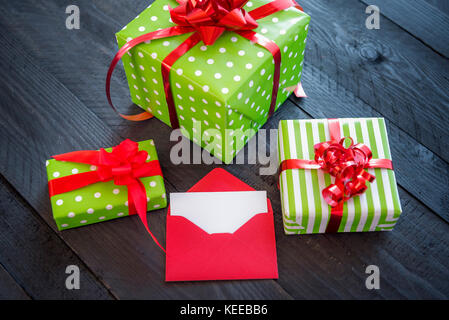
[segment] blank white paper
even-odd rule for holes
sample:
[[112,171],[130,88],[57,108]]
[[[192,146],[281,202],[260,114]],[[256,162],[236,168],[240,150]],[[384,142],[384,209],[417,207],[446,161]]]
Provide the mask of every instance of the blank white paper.
[[209,234],[224,233],[234,233],[254,216],[263,213],[267,213],[267,196],[266,191],[245,191],[241,192],[204,192],[170,193],[170,211],[172,216],[180,216],[184,217],[202,229]]

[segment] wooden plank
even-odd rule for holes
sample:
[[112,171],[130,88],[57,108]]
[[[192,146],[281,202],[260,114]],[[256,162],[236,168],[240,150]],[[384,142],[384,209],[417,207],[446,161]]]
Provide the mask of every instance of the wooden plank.
[[[1,105],[3,112],[0,122],[0,134],[2,147],[0,151],[0,170],[5,177],[43,218],[54,229],[47,189],[47,185],[44,162],[51,155],[74,150],[97,148],[116,144],[122,139],[101,121],[84,105],[54,78],[36,65],[19,44],[0,31],[0,39],[3,45],[0,51],[6,56],[0,63],[0,69],[9,70],[9,79],[0,79],[0,87],[3,93]],[[70,247],[74,249],[85,263],[110,289],[117,298],[180,299],[184,298],[223,299],[235,298],[240,299],[287,299],[291,297],[274,281],[235,281],[222,284],[217,283],[185,284],[165,284],[164,279],[164,271],[165,257],[154,244],[136,216],[64,232],[59,235]],[[162,240],[165,234],[164,209],[149,215],[150,224],[155,235]],[[168,136],[162,136],[156,131],[153,135],[157,143]],[[167,183],[167,192],[177,191]]]
[[383,0],[360,0],[367,5],[375,5],[379,7],[381,14],[385,16],[409,32],[414,36],[439,53],[447,58],[449,57],[449,36],[447,30],[449,30],[449,15],[445,12],[434,6],[426,1],[411,0],[397,0],[393,1]]
[[0,265],[0,300],[29,300],[30,298],[26,293],[3,267],[4,266]]
[[[0,211],[2,215],[0,222],[0,264],[4,266],[26,292],[28,296],[34,299],[112,299],[113,297],[106,288],[92,273],[77,256],[55,233],[12,189],[3,178],[0,178]],[[65,285],[66,277],[65,271],[68,265],[77,265],[80,271],[80,290],[68,290]],[[5,293],[0,285],[0,298]]]
[[447,15],[449,15],[449,3],[448,1],[434,0],[424,0],[428,3],[436,8],[440,10]]
[[[449,77],[449,61],[432,50],[388,19],[381,19],[381,30],[368,30],[365,26],[365,21],[368,16],[365,12],[366,6],[358,1],[337,0],[333,1],[317,0],[300,0],[303,7],[312,17],[305,58],[305,65],[311,65],[326,74],[338,84],[337,90],[346,89],[368,104],[402,130],[446,161],[449,161],[449,148],[445,138],[448,132],[447,125],[449,118],[448,110],[449,106]],[[396,6],[397,1],[386,1],[383,10]],[[410,19],[410,23],[420,25],[414,19]]]

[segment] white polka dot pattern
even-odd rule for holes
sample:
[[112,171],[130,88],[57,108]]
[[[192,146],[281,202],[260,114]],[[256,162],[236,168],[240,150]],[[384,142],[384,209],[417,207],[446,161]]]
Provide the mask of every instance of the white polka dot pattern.
[[[99,222],[118,218],[128,215],[127,199],[128,195],[127,190],[125,186],[117,186],[111,181],[94,184],[72,191],[51,197],[51,202],[53,211],[53,215],[60,230],[68,229]],[[47,176],[49,180],[92,171],[97,169],[89,165],[69,162],[57,161],[53,159],[46,161]],[[154,210],[165,207],[167,204],[166,193],[162,177],[157,176],[142,178],[141,180],[146,190],[149,199],[148,210]],[[148,152],[147,161],[157,160],[157,154],[152,140],[139,142],[139,148]]]
[[[228,163],[245,144],[226,142],[226,129],[257,130],[266,122],[272,94],[274,67],[273,58],[269,51],[232,32],[226,32],[211,46],[205,46],[202,42],[190,50],[174,64],[170,77],[170,81],[181,127],[184,133],[202,147],[206,147],[205,136],[200,133],[206,130],[217,130],[208,135],[210,141],[208,147],[214,155]],[[133,101],[144,109],[149,111],[169,126],[170,121],[161,74],[161,61],[188,37],[184,35],[165,39],[155,40],[135,47],[130,56],[125,55],[123,60]],[[276,109],[284,102],[291,93],[285,89],[300,83],[305,44],[310,16],[293,9],[281,11],[259,21],[259,26],[255,31],[267,38],[273,40],[280,48],[282,59],[280,86],[276,103]],[[144,11],[123,30],[117,34],[119,46],[123,46],[128,38],[134,38],[142,33],[137,29],[143,25],[147,32],[175,25],[169,20],[169,12],[163,8],[166,4],[155,2],[152,6]],[[254,0],[246,3],[246,9],[251,10],[271,1],[269,0]],[[173,7],[178,6],[175,0],[169,0],[168,4]],[[141,81],[141,77],[157,80],[150,82]],[[145,69],[134,68],[129,64],[143,66]],[[246,143],[249,138],[238,138]],[[147,59],[150,54],[154,59]],[[195,128],[200,123],[202,128]],[[159,18],[153,20],[154,15]]]

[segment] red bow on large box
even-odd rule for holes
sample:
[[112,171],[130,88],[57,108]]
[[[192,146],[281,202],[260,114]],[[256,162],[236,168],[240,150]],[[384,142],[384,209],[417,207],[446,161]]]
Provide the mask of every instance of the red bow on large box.
[[[373,182],[375,177],[365,170],[369,168],[381,168],[393,170],[393,166],[391,160],[387,159],[372,159],[372,153],[368,146],[364,144],[354,144],[352,137],[345,137],[341,138],[340,131],[340,124],[338,119],[328,119],[331,140],[326,142],[319,143],[314,146],[315,154],[315,160],[293,159],[289,159],[282,162],[280,166],[280,173],[286,170],[299,169],[321,169],[328,173],[335,178],[335,182],[329,186],[322,190],[322,195],[327,203],[332,207],[330,220],[326,229],[326,233],[337,233],[342,219],[344,201],[345,202],[355,196],[363,194],[367,189],[367,182]],[[351,142],[348,148],[343,147],[348,138]]]
[[173,98],[169,80],[171,67],[182,56],[202,40],[205,45],[212,45],[226,31],[231,31],[267,49],[273,55],[275,67],[270,107],[268,117],[274,114],[279,87],[281,56],[280,50],[276,43],[260,34],[252,31],[259,26],[256,21],[277,12],[291,7],[295,7],[302,11],[301,7],[293,0],[276,0],[248,12],[242,8],[249,0],[177,0],[179,6],[173,9],[169,8],[172,21],[178,25],[148,33],[131,40],[124,45],[115,56],[109,68],[106,80],[106,93],[109,104],[120,116],[128,120],[137,121],[145,120],[152,117],[151,113],[145,112],[135,115],[123,115],[119,113],[112,103],[110,92],[110,86],[112,74],[118,62],[131,49],[142,42],[190,33],[194,33],[167,56],[162,62],[162,76],[171,125],[173,129],[180,128],[176,109]]
[[50,197],[75,190],[96,183],[109,181],[113,180],[115,185],[123,185],[127,187],[128,193],[128,202],[129,214],[132,215],[137,213],[148,232],[159,247],[165,251],[149,229],[146,215],[147,211],[147,197],[145,188],[140,180],[141,177],[163,176],[158,160],[147,162],[148,152],[143,150],[139,151],[139,147],[137,143],[128,139],[113,148],[111,152],[108,152],[103,149],[96,151],[79,151],[53,156],[54,160],[88,164],[98,167],[93,171],[76,174],[55,179],[49,181],[49,189]]

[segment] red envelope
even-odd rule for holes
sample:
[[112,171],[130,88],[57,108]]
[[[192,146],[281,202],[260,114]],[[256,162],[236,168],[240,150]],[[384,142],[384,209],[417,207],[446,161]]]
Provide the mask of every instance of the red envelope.
[[[194,281],[217,280],[256,279],[278,279],[278,273],[273,213],[270,200],[267,199],[268,212],[261,213],[254,216],[234,233],[209,234],[186,218],[181,216],[172,216],[169,207],[167,218],[166,247],[166,281]],[[256,191],[223,169],[214,169],[187,192],[218,192],[241,191]]]

